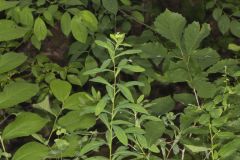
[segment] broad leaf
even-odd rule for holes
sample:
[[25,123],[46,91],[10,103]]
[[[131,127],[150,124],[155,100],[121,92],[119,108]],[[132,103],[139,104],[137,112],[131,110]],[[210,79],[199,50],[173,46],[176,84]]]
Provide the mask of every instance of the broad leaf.
[[12,139],[14,138],[28,136],[39,131],[40,130],[45,126],[48,121],[47,119],[43,118],[38,115],[34,113],[28,112],[23,112],[19,114],[18,114],[15,120],[8,125],[8,126],[4,128],[2,136],[4,140]]
[[160,14],[156,19],[154,23],[156,29],[161,35],[177,45],[179,47],[180,47],[183,30],[186,24],[186,19],[181,15],[177,13],[172,12],[167,9],[166,9],[164,13]]
[[239,38],[240,38],[240,22],[235,20],[233,20],[232,22],[231,20],[230,29],[231,33]]
[[147,138],[148,145],[149,147],[153,144],[161,137],[165,130],[165,127],[163,122],[161,121],[150,121],[148,122],[144,125],[146,133],[145,134],[146,140]]
[[200,24],[196,22],[191,23],[193,24],[188,25],[188,27],[186,27],[184,34],[184,41],[186,50],[188,54],[191,54],[194,50],[198,48],[202,40],[208,36],[210,32],[210,26],[207,24],[203,24],[201,28],[200,29]]
[[101,146],[104,145],[105,142],[103,141],[92,141],[88,143],[82,147],[80,151],[80,155],[83,155],[87,153],[97,149]]
[[85,43],[87,39],[88,35],[88,33],[87,29],[83,24],[80,17],[76,16],[74,16],[71,22],[71,28],[73,36],[75,39],[82,43]]
[[0,74],[10,71],[14,69],[22,64],[27,60],[27,56],[26,56],[22,53],[9,52],[3,55],[0,55]]
[[195,153],[201,152],[205,152],[209,150],[209,148],[200,146],[190,145],[184,144],[184,146],[190,150]]
[[70,111],[65,115],[61,117],[58,121],[58,124],[63,127],[67,129],[68,131],[72,132],[79,129],[88,129],[95,125],[96,121],[96,120],[95,116],[91,114],[81,115],[81,111]]
[[45,22],[39,17],[38,17],[35,22],[34,27],[34,33],[37,39],[40,41],[45,39],[47,35],[47,28]]
[[0,42],[4,41],[8,41],[24,37],[28,30],[28,29],[18,26],[14,21],[8,20],[0,20]]
[[119,84],[117,85],[119,89],[121,92],[125,97],[126,98],[131,102],[134,103],[134,100],[131,92],[126,86],[122,84]]
[[13,107],[13,106],[28,100],[32,97],[36,95],[38,93],[39,87],[35,84],[33,84],[25,82],[14,82],[16,83],[12,83],[4,87],[3,92],[0,92],[0,109],[8,108],[9,107]]
[[62,15],[61,20],[61,29],[64,34],[64,35],[69,36],[69,35],[71,31],[71,17],[69,13],[67,12],[66,12]]
[[230,26],[230,20],[227,15],[225,15],[225,14],[221,16],[218,22],[218,26],[222,34],[224,34],[229,30]]
[[167,97],[161,97],[153,100],[152,103],[153,104],[150,109],[151,110],[153,114],[164,114],[170,111],[175,107],[175,103],[173,99],[169,96],[165,96]]
[[14,7],[20,2],[18,1],[10,1],[0,0],[0,12]]
[[87,10],[84,10],[80,12],[80,15],[85,26],[87,26],[90,31],[92,32],[96,32],[98,29],[98,21],[94,14],[91,12]]
[[66,100],[70,94],[72,88],[71,84],[66,81],[60,80],[61,79],[56,79],[52,81],[51,80],[50,87],[51,89],[53,94],[59,101],[64,102],[64,100]]
[[105,9],[112,13],[116,15],[118,11],[118,1],[116,0],[102,0],[103,5]]
[[233,140],[224,145],[222,145],[218,153],[222,158],[224,158],[228,157],[232,155],[238,150],[240,149],[240,139],[238,138],[237,138]]
[[41,160],[46,158],[48,154],[49,150],[47,146],[45,146],[42,144],[35,142],[31,142],[27,143],[22,146],[17,150],[12,159],[13,160]]
[[116,136],[121,143],[125,145],[128,145],[128,138],[125,132],[121,127],[117,126],[113,126],[113,129]]

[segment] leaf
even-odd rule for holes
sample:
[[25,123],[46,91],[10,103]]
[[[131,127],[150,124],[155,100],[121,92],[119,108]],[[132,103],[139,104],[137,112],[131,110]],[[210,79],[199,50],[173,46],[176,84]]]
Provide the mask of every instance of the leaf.
[[184,41],[186,50],[188,54],[191,54],[194,50],[198,48],[202,40],[208,36],[210,32],[210,25],[204,23],[200,29],[200,24],[197,22],[193,22],[193,23],[187,26],[184,32]]
[[138,11],[133,11],[131,15],[139,22],[144,23],[144,17],[142,13]]
[[113,129],[116,136],[121,143],[125,145],[128,145],[128,138],[126,134],[122,128],[118,126],[113,126]]
[[71,31],[71,17],[69,13],[67,12],[66,12],[62,15],[61,20],[61,29],[65,36],[69,36],[69,35]]
[[17,25],[14,21],[2,19],[1,21],[0,19],[0,42],[4,41],[8,41],[13,40],[24,37],[28,30],[27,28],[24,28]]
[[116,15],[118,11],[118,1],[116,0],[102,0],[103,6],[103,7],[111,13],[115,14]]
[[18,1],[10,1],[0,0],[0,12],[14,7],[20,2]]
[[45,126],[48,121],[47,119],[43,118],[38,115],[34,113],[28,112],[22,112],[20,113],[19,113],[14,121],[9,124],[8,125],[8,126],[4,128],[3,133],[2,135],[3,139],[7,140],[15,138],[20,137],[28,136],[39,131],[40,130]]
[[191,58],[194,60],[197,65],[199,65],[202,70],[203,70],[217,63],[220,59],[220,57],[218,53],[214,50],[210,48],[205,48],[203,49],[195,51],[192,55],[191,53]]
[[185,105],[191,104],[195,104],[196,103],[195,96],[193,94],[187,93],[181,93],[177,94],[174,94],[173,98],[177,101],[180,102]]
[[84,107],[89,107],[87,106],[92,105],[93,101],[94,101],[92,97],[88,94],[85,92],[77,92],[79,93],[75,93],[70,96],[66,99],[64,103],[63,108],[73,110],[79,110]]
[[87,153],[97,149],[101,146],[105,144],[106,143],[102,140],[103,141],[92,141],[83,146],[80,151],[80,155],[85,155]]
[[46,158],[48,154],[49,150],[48,147],[36,142],[29,142],[25,144],[18,149],[14,155],[12,159],[13,160],[41,160]]
[[23,8],[23,9],[20,13],[20,22],[24,25],[31,27],[33,26],[34,22],[34,20],[31,9],[30,9],[27,7]]
[[22,53],[9,52],[7,53],[3,54],[5,55],[0,55],[0,74],[10,71],[16,68],[22,64],[27,60],[27,56],[26,56]]
[[52,110],[50,106],[49,100],[49,96],[46,96],[44,100],[39,103],[35,104],[33,104],[33,108],[34,107],[38,109],[41,109],[55,116],[57,116]]
[[236,44],[231,43],[228,45],[228,49],[233,51],[238,52],[240,51],[240,46]]
[[85,43],[87,39],[88,35],[88,33],[87,29],[83,24],[81,21],[80,17],[76,16],[74,16],[71,22],[71,28],[73,36],[75,39],[82,43]]
[[112,87],[110,83],[108,82],[107,81],[107,80],[102,77],[98,76],[97,77],[90,80],[90,81],[104,84],[110,87]]
[[221,158],[226,158],[232,155],[238,150],[240,149],[240,140],[239,138],[235,138],[235,139],[231,141],[226,144],[222,145],[219,151],[218,152],[219,156],[223,157]]
[[61,117],[58,121],[58,124],[63,127],[67,129],[68,131],[72,132],[79,129],[88,129],[95,125],[96,121],[96,119],[94,115],[90,114],[81,115],[81,111],[70,111],[65,115]]
[[213,98],[213,97],[215,94],[217,90],[216,86],[213,84],[204,80],[197,78],[193,80],[193,86],[197,91],[197,95],[202,98]]
[[232,22],[231,20],[230,29],[231,33],[239,38],[240,38],[240,22],[236,21],[238,20],[233,20]]
[[91,32],[96,32],[98,29],[98,21],[94,14],[91,12],[87,10],[84,10],[80,12],[80,16],[81,16],[83,22]]
[[56,80],[52,80],[50,84],[50,89],[51,89],[53,94],[59,101],[64,102],[69,96],[72,88],[71,84],[66,81],[65,81],[58,79],[54,79]]
[[229,30],[230,26],[230,20],[227,15],[222,15],[219,20],[218,22],[218,26],[222,34],[224,34]]
[[209,150],[209,148],[200,146],[190,145],[184,144],[184,146],[190,150],[195,153],[201,152],[205,152]]
[[115,58],[127,55],[137,54],[143,52],[141,50],[137,50],[131,49],[133,50],[127,50],[122,52],[115,56]]
[[156,143],[157,140],[161,137],[165,130],[165,127],[163,122],[161,121],[150,121],[144,124],[146,125],[144,125],[145,131],[145,136],[147,140],[149,148],[151,145],[152,147],[152,144]]
[[134,103],[134,100],[131,92],[125,85],[121,84],[117,84],[118,87],[121,92],[125,97],[126,98],[131,102]]
[[147,42],[149,43],[145,43],[141,44],[138,48],[143,51],[139,54],[141,58],[159,58],[167,56],[167,52],[168,52],[166,48],[161,44],[158,42]]
[[146,70],[142,67],[137,65],[124,65],[122,66],[121,67],[121,68],[126,69],[132,72],[143,72]]
[[97,116],[102,112],[103,112],[105,107],[106,107],[108,101],[108,97],[106,96],[102,98],[97,104],[95,110],[95,115]]
[[39,41],[44,40],[46,38],[47,34],[47,28],[45,22],[39,17],[38,17],[35,22],[34,27],[34,34]]
[[169,96],[164,96],[166,97],[161,97],[153,100],[152,103],[153,104],[150,109],[151,110],[153,114],[164,114],[172,110],[173,110],[174,106],[175,108],[175,103],[171,97]]
[[217,21],[218,21],[222,14],[222,9],[218,8],[216,8],[213,10],[213,14],[212,14],[214,19]]
[[38,93],[39,89],[38,85],[25,82],[13,82],[15,83],[10,83],[10,84],[4,87],[3,92],[0,92],[0,109],[8,108],[28,100],[32,97],[36,95]]
[[179,47],[180,47],[181,39],[184,27],[185,27],[186,23],[186,19],[181,15],[177,13],[172,12],[167,9],[166,9],[164,13],[160,14],[156,19],[154,23],[156,29],[161,35],[177,45]]

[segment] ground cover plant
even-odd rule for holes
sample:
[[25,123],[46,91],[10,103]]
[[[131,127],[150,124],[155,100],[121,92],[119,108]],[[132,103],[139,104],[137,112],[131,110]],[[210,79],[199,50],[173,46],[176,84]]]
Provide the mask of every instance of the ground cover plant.
[[0,0],[0,143],[0,159],[7,160],[240,160],[240,107],[240,86],[239,82],[240,74],[239,60],[240,44],[240,2],[232,0],[89,0]]

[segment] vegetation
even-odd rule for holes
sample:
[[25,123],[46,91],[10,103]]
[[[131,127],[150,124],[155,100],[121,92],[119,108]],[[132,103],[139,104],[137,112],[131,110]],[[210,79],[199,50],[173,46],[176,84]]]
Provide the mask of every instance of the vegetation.
[[239,81],[240,75],[239,57],[240,49],[240,2],[235,0],[141,0],[8,0],[0,0],[0,110],[0,159],[9,160],[131,160],[240,160],[240,154],[240,85]]

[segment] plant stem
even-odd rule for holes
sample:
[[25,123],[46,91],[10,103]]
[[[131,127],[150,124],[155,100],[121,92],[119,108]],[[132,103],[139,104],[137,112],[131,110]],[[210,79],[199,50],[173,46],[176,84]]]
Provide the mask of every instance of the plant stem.
[[214,157],[214,140],[213,142],[214,136],[212,134],[212,128],[210,123],[209,126],[210,137],[211,145],[211,152],[210,150],[212,159],[212,160],[216,159]]
[[109,160],[112,160],[112,148],[113,132],[113,123],[114,117],[115,105],[116,89],[117,78],[116,71],[116,65],[114,60],[112,61],[113,63],[113,72],[114,76],[113,89],[113,98],[112,102],[111,115],[110,130],[110,137],[109,152]]
[[[0,137],[0,140],[2,148],[5,153],[7,153],[3,140],[1,135]],[[4,157],[7,159],[5,160],[9,160],[8,157]]]

